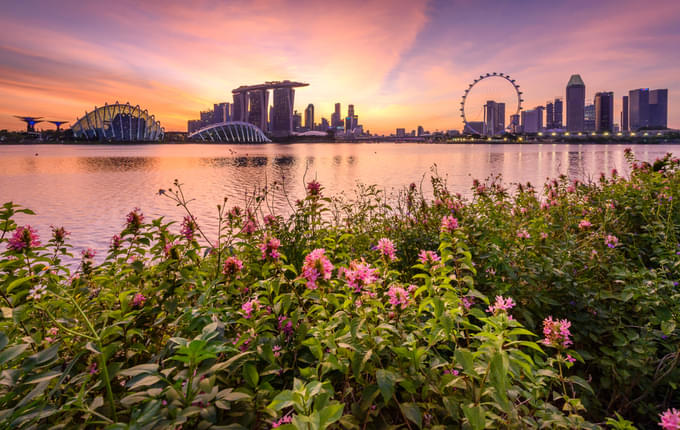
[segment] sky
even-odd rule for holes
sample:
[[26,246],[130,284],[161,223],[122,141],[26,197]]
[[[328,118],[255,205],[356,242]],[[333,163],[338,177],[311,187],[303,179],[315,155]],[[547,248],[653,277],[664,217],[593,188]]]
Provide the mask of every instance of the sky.
[[[618,123],[622,95],[635,88],[669,88],[669,128],[680,127],[680,0],[600,0],[596,1],[490,0],[345,0],[336,2],[299,0],[99,1],[3,0],[0,22],[0,129],[19,130],[26,126],[12,115],[39,116],[71,123],[95,106],[117,102],[136,104],[154,114],[167,131],[186,131],[187,121],[218,102],[232,101],[231,90],[241,85],[288,79],[311,84],[295,91],[295,108],[301,112],[310,103],[315,105],[316,121],[330,117],[335,102],[341,103],[344,116],[348,104],[353,104],[364,129],[387,135],[400,126],[410,130],[420,125],[430,131],[462,128],[459,107],[465,88],[482,73],[501,72],[511,75],[521,87],[527,110],[563,94],[571,73],[580,73],[586,85],[587,102],[599,91],[615,92],[615,117]],[[38,128],[53,128],[52,124],[38,124]]]

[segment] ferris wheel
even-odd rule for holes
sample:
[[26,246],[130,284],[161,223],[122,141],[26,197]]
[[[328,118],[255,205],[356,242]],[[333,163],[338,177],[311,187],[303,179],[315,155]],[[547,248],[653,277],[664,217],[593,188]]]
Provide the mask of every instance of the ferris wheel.
[[[470,132],[482,135],[487,134],[487,111],[491,101],[503,105],[501,116],[502,120],[497,123],[502,124],[506,130],[511,129],[515,126],[519,126],[518,119],[522,106],[523,99],[520,87],[509,74],[492,72],[481,75],[470,83],[462,97],[460,111],[464,126],[464,132]],[[505,119],[506,105],[510,120],[505,128]]]

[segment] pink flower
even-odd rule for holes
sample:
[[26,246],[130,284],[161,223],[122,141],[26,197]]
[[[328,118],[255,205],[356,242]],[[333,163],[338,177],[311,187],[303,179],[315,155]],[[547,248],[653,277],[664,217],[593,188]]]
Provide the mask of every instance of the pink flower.
[[48,334],[51,336],[55,336],[58,335],[59,329],[56,327],[52,327],[48,330]]
[[66,236],[70,235],[70,232],[66,231],[63,227],[57,227],[51,226],[51,227],[53,234],[53,239],[56,243],[60,244],[64,242],[66,238]]
[[397,286],[391,286],[386,294],[389,296],[389,301],[392,306],[396,308],[406,309],[410,303],[410,297],[408,292],[404,288]]
[[429,251],[421,250],[419,254],[418,259],[420,263],[427,266],[428,265],[433,266],[437,263],[440,262],[440,258],[437,253],[433,251]]
[[282,347],[278,345],[275,345],[272,349],[273,352],[275,357],[279,357],[281,353]]
[[517,232],[517,237],[521,239],[529,239],[530,237],[530,235],[526,229],[523,229]]
[[557,320],[553,320],[551,316],[550,316],[543,320],[543,333],[545,337],[543,341],[545,345],[558,348],[571,346],[572,342],[569,338],[571,337],[570,330],[571,323],[567,319]]
[[35,301],[40,300],[43,296],[47,294],[46,286],[44,285],[36,285],[29,290],[29,294],[27,297],[28,299],[37,300]]
[[39,236],[36,230],[29,225],[18,227],[8,241],[8,249],[19,252],[25,250],[30,250],[31,248],[40,246]]
[[577,360],[574,358],[569,354],[568,353],[565,359],[568,362],[573,363]]
[[244,303],[242,306],[242,310],[244,313],[244,318],[248,319],[252,317],[252,313],[255,311],[259,310],[260,306],[259,300],[256,298]]
[[578,227],[583,230],[588,228],[592,226],[592,225],[589,221],[584,219],[580,221]]
[[462,303],[465,308],[466,309],[470,309],[474,303],[474,297],[468,297],[466,296],[461,299]]
[[131,303],[133,307],[142,307],[147,299],[142,293],[136,293],[133,298]]
[[266,260],[267,258],[271,258],[272,260],[276,260],[280,257],[280,253],[277,251],[280,246],[280,241],[275,238],[269,238],[265,237],[264,242],[259,245],[261,252],[261,256],[262,260]]
[[84,262],[91,263],[96,255],[96,251],[90,248],[86,248],[88,249],[81,251],[82,258]]
[[137,232],[143,223],[144,217],[139,208],[134,208],[126,217],[126,228],[132,232]]
[[452,375],[457,376],[459,375],[459,371],[455,369],[445,369],[443,372],[443,374],[448,374]]
[[610,248],[614,248],[617,246],[618,242],[619,241],[617,237],[612,235],[607,235],[605,239],[605,244]]
[[292,422],[292,416],[285,416],[280,419],[272,423],[272,428],[276,428],[282,426],[280,425],[288,424]]
[[184,217],[180,230],[180,234],[185,237],[187,241],[191,242],[194,238],[196,231],[198,227],[195,218],[192,216],[188,215]]
[[254,218],[250,216],[246,222],[243,227],[243,232],[247,234],[251,234],[255,232],[257,229],[257,224]]
[[512,298],[508,298],[506,299],[501,296],[496,296],[496,300],[495,303],[487,308],[487,312],[495,314],[501,310],[507,311],[515,306],[515,304]]
[[680,430],[680,412],[676,409],[667,409],[664,413],[660,415],[661,422],[658,424],[665,430]]
[[97,364],[98,363],[94,362],[89,366],[88,371],[91,375],[92,375],[96,374],[98,370],[97,369]]
[[441,231],[451,233],[459,227],[458,222],[458,221],[455,217],[448,215],[449,216],[445,216],[442,218],[441,227]]
[[117,234],[112,237],[110,246],[110,250],[115,251],[113,250],[118,250],[120,247],[120,243],[121,239],[119,235],[118,236]]
[[349,268],[345,268],[343,271],[347,284],[355,290],[355,292],[360,293],[364,287],[377,282],[380,279],[376,273],[378,269],[371,268],[369,264],[362,259],[361,261],[353,260],[350,264]]
[[263,217],[265,218],[263,219],[265,226],[275,225],[277,222],[277,218],[274,216],[270,214],[267,215]]
[[390,239],[385,238],[381,238],[378,242],[376,249],[380,251],[382,255],[388,258],[392,261],[396,261],[396,251],[395,247],[393,243]]
[[318,248],[309,253],[306,257],[302,268],[302,272],[301,276],[307,280],[307,288],[313,290],[319,287],[315,282],[320,278],[326,280],[330,280],[334,266],[324,254],[326,249]]
[[309,196],[320,196],[321,185],[318,181],[314,180],[307,184],[307,192]]
[[243,262],[235,256],[229,256],[225,261],[222,272],[226,275],[229,276],[237,275],[242,270],[243,266]]

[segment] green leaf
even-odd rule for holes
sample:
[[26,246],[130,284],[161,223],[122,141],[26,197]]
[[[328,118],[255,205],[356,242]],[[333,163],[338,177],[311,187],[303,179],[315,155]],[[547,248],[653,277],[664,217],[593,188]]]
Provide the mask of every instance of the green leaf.
[[21,285],[31,279],[35,278],[35,275],[19,278],[11,282],[6,289],[6,293],[8,294],[12,292],[15,288]]
[[485,427],[485,414],[484,409],[480,406],[470,406],[462,405],[463,412],[473,430],[483,430]]
[[257,387],[259,380],[259,374],[256,367],[252,364],[249,363],[244,366],[243,374],[244,378],[250,387],[254,388]]
[[269,409],[272,409],[277,411],[283,409],[292,405],[293,403],[293,393],[289,390],[284,390],[277,395],[268,406]]
[[0,353],[0,366],[12,360],[17,357],[26,350],[30,346],[27,344],[17,344],[19,345],[14,345],[6,349]]
[[131,368],[122,370],[118,372],[118,375],[130,377],[133,377],[143,373],[155,373],[158,369],[158,364],[152,363],[144,364],[135,366]]
[[666,320],[668,321],[663,321],[661,324],[661,329],[664,334],[668,336],[669,335],[675,330],[676,326],[676,324],[674,320]]
[[416,404],[412,403],[403,403],[399,405],[402,412],[408,419],[414,423],[420,428],[422,427],[422,415],[420,410]]
[[594,394],[594,392],[590,385],[589,385],[587,381],[580,377],[576,376],[572,376],[568,378],[569,381],[580,386],[588,391],[592,394]]
[[379,369],[376,373],[377,382],[384,399],[388,404],[393,395],[396,381],[396,376],[393,372],[383,369]]
[[160,377],[155,375],[147,375],[129,385],[128,388],[132,390],[133,390],[139,387],[147,386],[152,385],[160,381]]
[[320,418],[320,428],[324,428],[329,425],[333,423],[341,418],[343,414],[344,406],[342,403],[334,403],[329,405],[324,408],[319,412]]
[[469,350],[462,348],[457,348],[454,353],[456,361],[463,367],[465,373],[471,376],[477,376],[477,372],[474,369],[473,354]]

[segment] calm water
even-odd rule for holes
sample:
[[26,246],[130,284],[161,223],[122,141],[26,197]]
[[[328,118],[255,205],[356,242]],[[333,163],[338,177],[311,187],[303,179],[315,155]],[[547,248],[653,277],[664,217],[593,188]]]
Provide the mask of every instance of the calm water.
[[[595,177],[614,168],[627,173],[623,150],[628,145],[577,145],[555,144],[529,145],[475,145],[310,143],[306,144],[226,145],[0,145],[0,202],[12,201],[34,210],[38,215],[19,219],[36,227],[44,238],[48,238],[50,225],[63,226],[72,233],[70,241],[80,249],[88,246],[103,252],[107,247],[111,236],[121,230],[126,213],[138,206],[147,217],[164,216],[168,219],[181,220],[183,213],[168,199],[158,195],[158,189],[171,187],[176,178],[183,184],[186,195],[195,199],[191,205],[201,224],[214,231],[215,208],[226,196],[230,205],[243,205],[245,194],[274,181],[283,182],[292,200],[304,194],[304,182],[315,178],[324,185],[326,194],[345,192],[351,194],[357,183],[377,184],[388,192],[395,191],[412,182],[423,183],[425,191],[429,190],[428,174],[435,164],[440,175],[447,177],[450,189],[467,195],[473,178],[483,179],[492,174],[502,174],[505,182],[528,182],[541,185],[546,179],[565,173],[573,178]],[[632,145],[637,158],[651,161],[667,152],[680,153],[680,145]],[[278,210],[286,210],[286,200],[280,197],[274,203]]]

